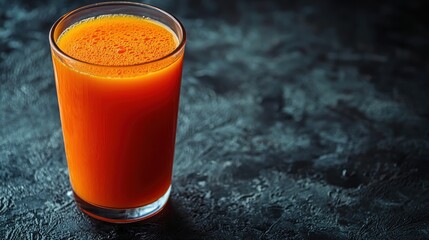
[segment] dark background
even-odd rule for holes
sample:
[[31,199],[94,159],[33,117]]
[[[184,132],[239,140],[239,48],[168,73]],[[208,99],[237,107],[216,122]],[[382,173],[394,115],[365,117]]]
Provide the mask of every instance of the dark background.
[[53,22],[63,14],[90,1],[0,1],[0,239],[307,239],[429,239],[429,50],[428,7],[425,1],[198,1],[148,1],[172,13],[182,20],[188,32],[188,38],[183,76],[172,195],[166,208],[161,214],[147,221],[125,225],[113,225],[91,219],[78,211],[71,197],[48,41],[48,32]]

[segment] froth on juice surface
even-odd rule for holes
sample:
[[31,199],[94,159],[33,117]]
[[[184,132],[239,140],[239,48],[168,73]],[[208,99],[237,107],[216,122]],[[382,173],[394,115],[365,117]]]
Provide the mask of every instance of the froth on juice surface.
[[[86,19],[71,26],[62,33],[57,42],[60,49],[68,55],[78,60],[91,64],[107,66],[127,66],[140,64],[156,60],[168,55],[178,46],[178,40],[176,36],[172,31],[162,24],[156,21],[146,18],[128,15],[104,15],[94,18]],[[110,71],[109,75],[115,75],[114,71]],[[97,71],[102,73],[102,70]]]
[[[167,64],[157,64],[157,59],[167,56],[178,46],[178,38],[173,32],[162,24],[153,20],[127,15],[108,15],[84,20],[65,30],[56,42],[62,51],[73,58],[90,64],[77,64],[54,53],[53,58],[58,98],[67,160],[71,182],[74,192],[82,199],[94,205],[112,208],[127,208],[143,206],[160,198],[167,190],[171,184],[173,160],[183,56],[183,50],[168,59]],[[128,65],[136,66],[129,69]]]

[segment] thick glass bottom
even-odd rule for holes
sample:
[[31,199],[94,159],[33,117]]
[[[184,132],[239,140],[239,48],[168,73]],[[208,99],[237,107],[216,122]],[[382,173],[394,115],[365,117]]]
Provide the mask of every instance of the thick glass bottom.
[[134,208],[124,209],[112,208],[108,208],[96,206],[89,203],[80,198],[75,192],[74,194],[75,200],[79,209],[83,212],[92,217],[104,221],[114,223],[129,223],[143,220],[148,218],[156,214],[162,210],[168,200],[171,189],[171,185],[163,196],[154,202],[140,207]]

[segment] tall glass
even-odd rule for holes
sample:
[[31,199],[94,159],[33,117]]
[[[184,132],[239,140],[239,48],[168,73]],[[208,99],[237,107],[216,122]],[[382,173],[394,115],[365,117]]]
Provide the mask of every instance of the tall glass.
[[[93,217],[106,221],[120,223],[138,221],[149,217],[160,211],[167,201],[170,194],[175,140],[182,67],[186,37],[182,24],[174,17],[161,9],[145,4],[126,2],[107,2],[82,7],[66,14],[56,21],[51,29],[49,37],[52,55],[65,149],[71,184],[77,205],[82,211]],[[153,61],[134,65],[109,66],[93,64],[76,59],[65,53],[57,44],[58,39],[68,27],[85,19],[110,14],[123,14],[149,18],[158,22],[173,32],[178,40],[178,46],[169,54]],[[124,75],[117,74],[124,71]]]

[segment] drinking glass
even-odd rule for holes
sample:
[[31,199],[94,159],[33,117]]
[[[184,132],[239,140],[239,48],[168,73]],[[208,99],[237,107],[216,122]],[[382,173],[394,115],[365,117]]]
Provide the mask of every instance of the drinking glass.
[[[171,188],[172,174],[182,67],[186,37],[184,28],[177,18],[162,10],[146,4],[126,2],[106,2],[81,7],[64,15],[55,22],[50,31],[49,35],[65,150],[70,180],[77,206],[86,214],[101,220],[118,223],[134,222],[147,218],[159,212],[167,202]],[[177,37],[178,45],[171,53],[152,61],[133,65],[123,65],[119,62],[113,66],[94,64],[77,59],[67,54],[58,46],[57,42],[63,32],[73,25],[83,20],[100,17],[101,15],[131,15],[151,19],[163,25]]]

